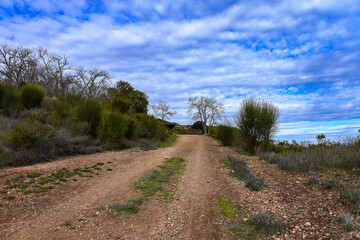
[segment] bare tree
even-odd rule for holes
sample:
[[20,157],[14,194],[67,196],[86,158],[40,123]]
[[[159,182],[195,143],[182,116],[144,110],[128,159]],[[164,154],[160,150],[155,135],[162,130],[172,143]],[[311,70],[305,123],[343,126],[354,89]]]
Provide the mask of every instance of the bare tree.
[[160,100],[156,103],[154,103],[151,105],[152,109],[153,110],[156,117],[159,118],[164,121],[165,119],[169,119],[169,116],[172,116],[176,114],[176,111],[174,111],[170,109],[170,105],[165,101]]
[[98,70],[99,69],[95,68],[88,70],[83,67],[80,67],[76,69],[77,74],[76,75],[81,84],[80,86],[79,93],[85,97],[94,99],[99,98],[103,95],[105,95],[107,90],[108,84],[109,83],[111,82],[109,74],[107,72]]
[[188,104],[189,106],[187,111],[190,117],[195,121],[200,120],[203,126],[204,135],[207,135],[207,126],[211,127],[212,126],[217,123],[216,122],[216,121],[221,119],[224,113],[224,107],[222,103],[217,102],[217,100],[209,97],[201,96],[200,97],[196,96],[197,97],[189,97],[188,100]]

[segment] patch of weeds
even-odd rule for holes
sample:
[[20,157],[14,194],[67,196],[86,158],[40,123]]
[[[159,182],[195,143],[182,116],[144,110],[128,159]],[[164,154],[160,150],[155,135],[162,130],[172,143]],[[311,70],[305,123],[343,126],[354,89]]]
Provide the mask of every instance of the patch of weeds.
[[39,181],[37,182],[41,185],[45,185],[46,184],[54,181],[54,179],[49,177],[40,177]]
[[110,168],[108,168],[107,171],[112,171],[112,169]]
[[2,199],[10,201],[10,200],[14,200],[15,198],[15,196],[9,195],[5,196],[3,196]]
[[170,159],[168,159],[163,165],[157,166],[161,169],[159,170],[153,170],[153,172],[144,176],[143,178],[134,185],[134,188],[137,189],[141,190],[143,193],[144,197],[148,197],[152,196],[158,191],[162,189],[162,183],[164,183],[168,181],[172,175],[174,175],[176,171],[178,171],[183,168],[184,168],[183,159],[179,157],[174,157]]
[[62,184],[58,182],[54,182],[52,184],[56,185],[60,185]]
[[139,206],[145,201],[142,199],[137,199],[133,200],[129,200],[127,203],[123,204],[117,204],[119,203],[109,205],[108,208],[110,212],[114,212],[118,213],[122,215],[130,214],[138,212],[139,208]]
[[227,167],[231,169],[231,171],[230,175],[238,178],[246,182],[246,187],[253,191],[259,191],[265,186],[265,182],[262,178],[258,178],[253,175],[252,174],[248,168],[246,162],[243,160],[238,159],[229,155],[229,156],[219,161],[222,163],[222,166]]
[[136,183],[134,185],[135,189],[141,190],[144,198],[129,200],[127,203],[121,204],[118,203],[109,205],[108,208],[111,212],[115,212],[121,214],[125,214],[136,213],[141,205],[158,191],[162,189],[163,183],[168,182],[170,178],[184,168],[183,159],[179,157],[174,157],[169,159],[163,164],[157,167],[161,170],[154,170],[150,173],[146,175]]
[[247,178],[247,182],[246,187],[247,187],[252,191],[259,191],[263,188],[265,184],[263,179],[262,178],[258,178],[254,176]]
[[32,178],[36,178],[41,176],[42,175],[44,174],[37,172],[33,172],[28,174],[27,173],[27,177]]
[[343,212],[340,212],[337,218],[338,222],[342,224],[344,229],[345,230],[349,232],[356,230],[353,224],[353,217],[350,215]]
[[78,181],[76,178],[71,179],[75,182]]
[[223,198],[219,198],[218,203],[218,205],[220,209],[220,213],[225,216],[231,218],[235,218],[239,213],[240,215],[241,211],[234,207],[231,202],[230,198],[226,197],[221,197]]
[[281,232],[286,229],[287,225],[277,220],[272,212],[267,212],[263,213],[260,213],[251,217],[249,221],[249,222],[254,228],[257,232],[266,235],[270,236],[276,234],[277,232]]
[[74,171],[72,172],[78,172],[82,169],[78,168],[76,168],[72,170]]
[[76,221],[80,222],[83,222],[85,220],[81,218]]
[[99,162],[95,164],[98,166],[101,166],[105,164],[101,162]]
[[112,162],[110,161],[107,162],[108,164],[112,164]]
[[0,194],[7,194],[7,191],[6,190],[2,190],[1,189]]
[[79,171],[83,173],[87,172],[88,173],[92,173],[94,172],[90,169],[80,169]]
[[101,168],[97,167],[95,167],[94,170],[101,170]]
[[337,182],[337,181],[330,179],[326,179],[322,184],[323,188],[329,190],[337,188],[340,185]]
[[64,221],[66,222],[62,224],[62,226],[69,227],[73,226],[72,225],[70,221]]
[[360,191],[349,188],[345,192],[342,196],[343,199],[353,204],[358,208],[360,208]]
[[11,185],[11,180],[7,179],[5,182],[5,185]]
[[315,185],[319,184],[319,180],[315,177],[314,176],[310,176],[308,179],[307,184],[310,188],[311,187]]

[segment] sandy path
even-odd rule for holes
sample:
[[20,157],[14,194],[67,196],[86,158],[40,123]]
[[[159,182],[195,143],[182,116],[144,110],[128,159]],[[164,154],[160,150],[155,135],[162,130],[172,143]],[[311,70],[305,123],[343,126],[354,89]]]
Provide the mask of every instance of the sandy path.
[[[48,202],[44,201],[29,216],[16,218],[9,223],[2,224],[1,228],[7,239],[92,239],[166,239],[170,238],[183,239],[218,239],[223,235],[228,235],[226,228],[217,228],[217,223],[223,221],[223,217],[218,212],[216,202],[222,191],[226,191],[221,184],[222,173],[218,168],[218,161],[223,155],[217,142],[207,137],[199,136],[181,136],[173,147],[145,152],[140,152],[129,154],[122,154],[111,168],[115,169],[98,178],[81,183],[81,188],[75,186],[59,193],[52,191],[52,196]],[[186,163],[186,170],[178,184],[178,188],[174,202],[167,204],[154,198],[144,205],[138,214],[119,217],[114,217],[106,211],[106,204],[121,202],[140,196],[138,191],[133,191],[130,186],[145,174],[172,156],[180,156],[184,158]],[[62,225],[67,221],[71,222],[74,229]],[[99,161],[105,158],[100,154],[96,154]],[[79,218],[84,220],[78,223]]]

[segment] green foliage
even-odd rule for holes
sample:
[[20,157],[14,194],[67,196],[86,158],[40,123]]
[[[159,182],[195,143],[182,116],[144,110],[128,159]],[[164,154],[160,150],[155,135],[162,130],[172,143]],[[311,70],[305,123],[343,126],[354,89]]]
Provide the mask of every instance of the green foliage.
[[8,201],[16,199],[15,198],[15,196],[7,195],[5,196],[3,196],[2,199],[8,200]]
[[130,109],[130,103],[122,98],[123,97],[117,96],[112,100],[111,104],[113,111],[116,111],[122,114],[123,114],[127,113]]
[[90,126],[89,134],[94,137],[96,137],[97,133],[97,128],[99,125],[101,121],[102,109],[100,103],[96,101],[90,100],[88,100],[78,106],[76,117],[78,121],[83,122],[87,122]]
[[33,172],[28,174],[27,173],[27,177],[32,178],[36,178],[44,174],[36,172]]
[[18,98],[16,88],[9,83],[5,82],[0,82],[0,112],[4,112],[5,114],[9,115],[14,112],[15,112],[16,109],[18,104]]
[[230,218],[234,218],[241,213],[241,211],[234,207],[231,202],[230,198],[226,197],[223,197],[218,199],[218,205],[220,209],[220,213],[225,216]]
[[54,128],[47,124],[44,124],[37,121],[28,119],[24,119],[19,126],[18,126],[13,130],[11,130],[6,134],[4,139],[6,144],[14,149],[25,148],[29,148],[35,144],[39,141],[50,142],[55,135],[55,131]]
[[130,104],[130,111],[134,113],[147,113],[148,104],[149,104],[148,100],[148,96],[143,92],[140,91],[133,88],[129,82],[119,80],[115,88],[109,88],[108,91],[108,97],[109,99],[113,99],[116,97],[120,97],[125,100]]
[[245,150],[251,154],[255,153],[257,148],[261,142],[265,151],[267,151],[269,147],[271,138],[273,134],[277,131],[278,120],[279,116],[279,109],[269,102],[265,101],[259,101],[252,97],[243,100],[238,111],[235,116],[235,121],[242,135],[242,140],[245,144]]
[[221,143],[225,146],[234,146],[238,137],[238,131],[236,128],[229,126],[224,125],[220,125],[219,127],[218,125],[217,131],[216,138],[221,141]]
[[99,130],[102,138],[107,140],[116,148],[121,148],[123,145],[125,134],[127,130],[128,122],[128,118],[125,116],[119,113],[115,112],[104,112],[102,116],[102,117]]
[[142,130],[140,136],[146,138],[153,138],[163,140],[165,140],[169,134],[169,130],[164,126],[156,119],[152,116],[146,115],[148,114],[142,113],[144,114],[139,114],[135,115],[138,117],[140,123],[140,127]]
[[19,93],[19,98],[21,103],[24,108],[28,109],[36,107],[40,107],[42,102],[43,102],[45,96],[45,92],[43,88],[39,85],[35,84],[25,84],[20,88]]
[[201,121],[198,121],[194,122],[191,128],[194,129],[196,129],[203,130],[203,126]]

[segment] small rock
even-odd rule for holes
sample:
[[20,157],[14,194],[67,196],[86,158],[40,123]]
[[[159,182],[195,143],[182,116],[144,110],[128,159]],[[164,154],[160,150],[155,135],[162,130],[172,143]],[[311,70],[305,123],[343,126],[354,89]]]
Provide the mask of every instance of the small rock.
[[309,222],[307,222],[303,225],[306,227],[310,227],[311,225],[311,223]]
[[250,219],[247,218],[244,218],[243,221],[246,222]]
[[355,238],[358,239],[360,239],[360,234],[356,234]]

